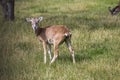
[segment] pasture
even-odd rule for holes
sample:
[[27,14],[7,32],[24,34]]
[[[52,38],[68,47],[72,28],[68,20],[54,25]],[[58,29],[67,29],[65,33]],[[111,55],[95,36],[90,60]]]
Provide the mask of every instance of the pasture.
[[[12,21],[4,21],[2,16],[1,7],[0,8],[0,80],[119,80],[120,78],[120,15],[113,16],[109,13],[108,8],[109,6],[114,7],[119,2],[116,0],[16,0],[15,5],[15,21],[11,22]],[[31,25],[29,23],[25,22],[25,18],[30,17],[40,17],[38,16],[42,16],[44,17],[43,21],[39,24],[42,27],[49,25],[60,24],[66,25],[71,30],[72,34],[72,46],[74,47],[76,62],[77,63],[73,65],[71,57],[67,48],[65,44],[61,45],[59,51],[60,54],[58,59],[51,66],[50,63],[48,54],[47,57],[47,64],[43,64],[43,50],[42,45],[36,37],[33,30],[32,29]]]

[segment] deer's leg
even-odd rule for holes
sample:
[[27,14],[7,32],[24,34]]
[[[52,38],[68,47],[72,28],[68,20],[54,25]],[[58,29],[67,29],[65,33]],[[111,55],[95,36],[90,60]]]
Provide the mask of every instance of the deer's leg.
[[43,46],[44,52],[44,62],[46,65],[46,56],[47,50],[46,52],[47,48],[46,50],[47,47],[45,42],[43,42]]
[[52,60],[51,51],[51,46],[52,45],[48,44],[48,52],[50,60]]
[[50,64],[54,62],[58,56],[58,45],[55,44],[54,47],[54,55],[52,59]]
[[70,39],[66,39],[65,42],[72,56],[73,62],[74,64],[75,62],[75,57],[73,48],[72,48]]

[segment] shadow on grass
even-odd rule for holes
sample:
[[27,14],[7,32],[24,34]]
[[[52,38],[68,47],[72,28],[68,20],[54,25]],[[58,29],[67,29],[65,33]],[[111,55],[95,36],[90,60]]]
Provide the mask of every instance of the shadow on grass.
[[[107,55],[107,54],[109,50],[110,49],[112,49],[106,45],[106,41],[102,43],[93,43],[89,44],[88,48],[84,49],[82,49],[79,51],[75,51],[76,55],[75,53],[75,58],[77,63],[80,63],[84,61],[88,61],[88,62],[93,60],[99,57],[100,56],[102,56]],[[70,54],[69,53],[67,54],[68,53],[60,55],[58,59],[60,60],[58,61],[64,62],[68,62],[66,63],[70,62],[69,63],[71,62],[72,64],[72,58]]]
[[96,59],[97,56],[104,56],[105,53],[109,53],[108,52],[110,48],[106,45],[106,41],[102,43],[95,43],[89,44],[88,48],[84,49],[83,49],[79,52],[77,52],[76,56],[76,60],[77,62],[82,61],[87,61],[91,60]]

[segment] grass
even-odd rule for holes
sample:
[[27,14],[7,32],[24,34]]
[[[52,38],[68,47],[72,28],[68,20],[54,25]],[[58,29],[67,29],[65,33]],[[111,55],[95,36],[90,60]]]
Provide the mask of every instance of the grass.
[[[120,76],[120,52],[120,27],[119,29],[120,23],[120,19],[119,14],[116,16],[111,16],[107,8],[110,6],[114,7],[117,3],[116,1],[102,0],[47,0],[16,0],[15,5],[15,14],[16,18],[14,22],[8,21],[4,21],[3,19],[1,9],[0,12],[0,48],[0,80],[119,80]],[[44,18],[43,22],[41,22],[40,26],[52,25],[57,24],[61,24],[66,25],[70,28],[73,35],[72,38],[72,43],[74,47],[76,60],[76,64],[73,64],[68,50],[65,45],[61,45],[60,48],[60,55],[59,57],[54,64],[50,65],[49,64],[49,59],[47,56],[47,64],[43,64],[43,52],[42,45],[35,36],[30,24],[26,23],[24,19],[28,17],[37,17],[39,16],[43,16]]]

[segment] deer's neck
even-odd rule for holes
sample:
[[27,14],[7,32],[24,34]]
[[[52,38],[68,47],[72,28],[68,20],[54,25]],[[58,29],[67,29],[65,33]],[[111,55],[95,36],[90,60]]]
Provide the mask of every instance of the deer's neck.
[[36,29],[35,27],[35,32],[36,36],[37,36],[41,35],[44,31],[44,29],[39,27],[37,27]]

